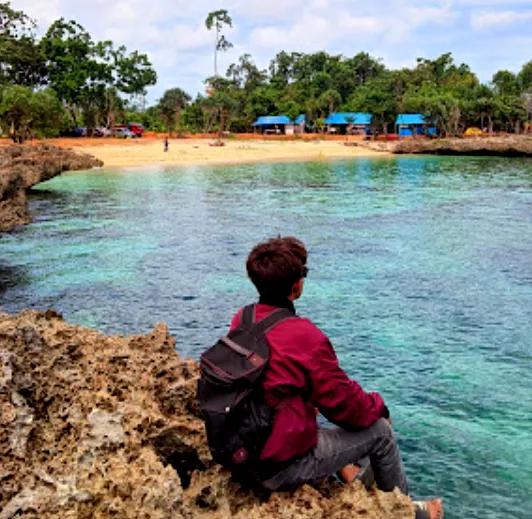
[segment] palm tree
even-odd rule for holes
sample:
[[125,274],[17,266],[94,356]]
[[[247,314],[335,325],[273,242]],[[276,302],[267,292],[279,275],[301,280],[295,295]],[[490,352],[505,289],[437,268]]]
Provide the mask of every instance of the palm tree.
[[346,143],[349,139],[349,137],[352,127],[352,126],[355,120],[355,116],[352,114],[347,114],[346,116],[345,114],[345,119],[348,124],[348,126],[346,134]]

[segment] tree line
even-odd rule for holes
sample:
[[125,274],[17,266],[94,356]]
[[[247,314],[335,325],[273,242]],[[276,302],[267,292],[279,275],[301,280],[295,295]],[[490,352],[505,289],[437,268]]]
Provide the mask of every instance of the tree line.
[[214,75],[205,79],[205,94],[199,94],[194,98],[177,86],[166,91],[155,105],[146,108],[140,101],[148,86],[156,84],[157,75],[146,55],[135,52],[129,53],[124,46],[115,47],[111,41],[96,42],[84,28],[75,21],[56,20],[40,40],[35,37],[35,22],[22,12],[13,10],[8,3],[0,3],[0,123],[4,131],[20,141],[33,132],[47,136],[57,135],[65,126],[82,124],[90,128],[102,125],[112,129],[115,124],[136,120],[149,130],[175,132],[249,132],[258,116],[283,114],[293,119],[304,113],[311,130],[321,130],[327,116],[335,111],[371,113],[378,132],[392,132],[398,113],[420,113],[444,135],[460,135],[468,126],[477,126],[487,130],[519,132],[532,122],[532,61],[524,64],[518,73],[502,70],[495,73],[490,83],[482,83],[468,65],[455,63],[451,52],[432,60],[418,57],[415,67],[396,70],[389,69],[379,60],[362,51],[353,56],[333,55],[323,51],[310,54],[284,51],[277,54],[266,69],[259,69],[250,54],[244,54],[221,76],[218,72],[218,53],[233,47],[223,32],[233,24],[228,12],[221,10],[210,12],[205,21],[206,27],[214,32]]
[[157,75],[147,56],[136,51],[130,52],[123,46],[116,47],[111,41],[94,41],[90,34],[76,21],[68,21],[62,18],[52,23],[42,38],[36,39],[36,23],[23,12],[12,9],[8,1],[0,4],[0,122],[4,133],[8,133],[16,142],[21,142],[35,133],[44,136],[56,136],[65,127],[82,123],[92,128],[103,124],[111,129],[127,108],[125,96],[132,98],[144,95],[147,87],[156,84]]

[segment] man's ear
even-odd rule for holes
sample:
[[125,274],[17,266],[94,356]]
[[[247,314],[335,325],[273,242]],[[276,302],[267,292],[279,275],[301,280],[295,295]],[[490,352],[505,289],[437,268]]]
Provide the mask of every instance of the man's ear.
[[303,279],[300,279],[299,281],[295,283],[292,287],[292,291],[290,297],[290,299],[294,300],[298,298],[302,295],[303,283]]

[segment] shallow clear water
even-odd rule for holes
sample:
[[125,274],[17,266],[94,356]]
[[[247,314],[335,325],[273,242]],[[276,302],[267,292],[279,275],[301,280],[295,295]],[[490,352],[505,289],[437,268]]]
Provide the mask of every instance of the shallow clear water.
[[298,236],[308,245],[310,274],[297,311],[319,324],[333,341],[344,368],[368,390],[380,390],[391,409],[413,493],[419,496],[443,495],[447,503],[446,518],[532,518],[532,388],[532,161],[520,160],[418,157],[389,160],[362,160],[327,163],[277,164],[84,172],[68,174],[39,186],[30,199],[35,222],[0,239],[0,305],[4,311],[53,307],[62,312],[70,322],[95,327],[109,333],[146,333],[159,321],[168,322],[181,354],[195,356],[224,332],[234,311],[256,297],[243,268],[248,251],[257,242],[278,233]]

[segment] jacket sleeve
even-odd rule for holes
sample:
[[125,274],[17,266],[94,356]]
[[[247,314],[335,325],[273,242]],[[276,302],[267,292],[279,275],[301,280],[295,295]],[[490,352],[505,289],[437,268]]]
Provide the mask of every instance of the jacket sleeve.
[[336,355],[330,341],[323,335],[313,350],[310,360],[309,372],[312,385],[312,404],[331,422],[346,429],[364,428],[372,425],[381,417],[390,416],[381,396],[377,393],[366,393],[356,381],[350,379],[340,367]]

